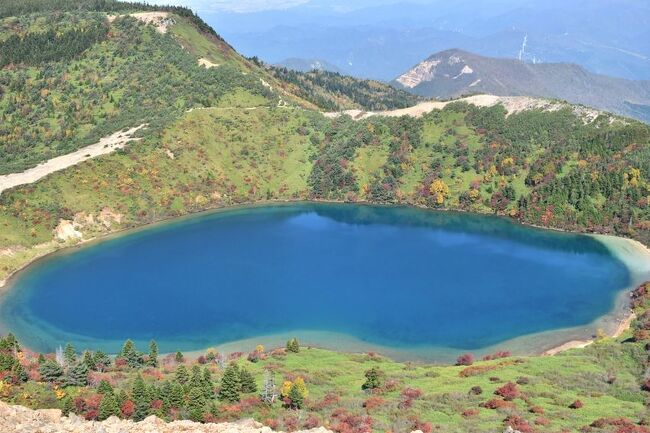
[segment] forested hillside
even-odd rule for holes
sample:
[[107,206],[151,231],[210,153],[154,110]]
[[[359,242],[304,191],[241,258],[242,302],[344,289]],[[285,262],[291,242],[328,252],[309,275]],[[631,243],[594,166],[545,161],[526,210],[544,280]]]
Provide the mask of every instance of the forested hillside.
[[339,74],[335,72],[316,70],[301,72],[282,67],[270,66],[269,70],[277,79],[295,86],[294,94],[312,102],[325,111],[335,111],[348,109],[361,108],[368,110],[384,110],[408,107],[414,105],[422,99],[419,97],[381,82],[373,80],[365,80]]
[[[108,0],[69,0],[19,1],[11,0],[0,5],[0,175],[29,168],[48,158],[70,152],[121,129],[146,123],[149,127],[140,134],[151,135],[189,109],[215,106],[250,107],[286,104],[315,109],[375,108],[404,106],[417,99],[387,86],[356,80],[346,81],[344,86],[331,84],[333,77],[324,84],[302,79],[289,83],[282,76],[240,56],[208,26],[188,9],[177,7],[155,7],[138,3],[120,3]],[[142,13],[148,11],[159,16],[151,18]],[[152,19],[159,22],[145,24]]]

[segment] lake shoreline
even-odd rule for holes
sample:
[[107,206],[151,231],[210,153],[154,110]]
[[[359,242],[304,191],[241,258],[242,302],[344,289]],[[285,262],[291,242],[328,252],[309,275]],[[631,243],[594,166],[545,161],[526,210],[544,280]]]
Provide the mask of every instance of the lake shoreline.
[[[316,204],[326,203],[337,204],[368,205],[379,207],[407,207],[437,212],[450,210],[432,209],[420,206],[404,205],[380,205],[368,203],[333,201],[295,201],[276,200],[221,207],[192,213],[178,217],[173,217],[139,226],[128,227],[74,242],[62,242],[52,241],[38,246],[42,248],[42,253],[36,255],[8,275],[4,280],[0,280],[0,296],[11,290],[13,281],[17,278],[19,274],[31,265],[54,254],[70,252],[96,242],[103,242],[110,239],[143,230],[148,230],[160,225],[179,223],[184,220],[198,216],[257,207],[315,203]],[[534,225],[522,223],[507,217],[500,217],[512,223],[542,230],[549,230],[574,234],[580,234],[596,238],[606,245],[610,251],[625,263],[629,268],[630,263],[641,264],[645,273],[650,275],[650,249],[637,240],[609,235],[600,235],[576,232],[553,228],[539,227]],[[633,288],[627,288],[621,292],[621,297],[626,299],[622,305],[619,301],[609,313],[596,319],[598,321],[608,318],[609,324],[615,324],[614,330],[606,333],[614,338],[619,336],[628,329],[634,317],[629,308],[629,293],[638,285],[636,280]],[[577,347],[583,347],[591,343],[594,339],[567,339],[567,341],[547,349],[539,348],[532,355],[551,355]],[[545,331],[548,335],[557,334],[572,328],[566,328],[557,330]],[[627,309],[627,315],[623,318],[612,320],[614,315],[618,316]],[[486,216],[481,213],[454,210],[450,212],[465,213]]]

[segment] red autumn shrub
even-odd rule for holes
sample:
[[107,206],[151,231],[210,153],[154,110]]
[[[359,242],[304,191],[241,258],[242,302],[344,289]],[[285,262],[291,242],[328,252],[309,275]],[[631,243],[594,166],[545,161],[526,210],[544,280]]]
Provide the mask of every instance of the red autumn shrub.
[[528,410],[532,413],[537,414],[544,414],[544,408],[537,406],[533,406]]
[[520,393],[518,389],[517,385],[509,381],[507,384],[497,389],[494,393],[495,394],[500,396],[506,400],[510,401],[520,396]]
[[338,394],[329,392],[331,393],[326,394],[322,399],[316,402],[312,406],[312,408],[317,411],[321,410],[325,408],[330,407],[337,405],[340,401],[340,397]]
[[299,426],[299,421],[297,417],[292,415],[285,415],[282,420],[284,427],[287,432],[292,432],[297,430]]
[[636,425],[628,425],[620,427],[613,432],[615,433],[650,433],[650,429],[644,426]]
[[122,404],[121,409],[122,417],[125,418],[129,418],[133,415],[135,408],[134,402],[130,400],[127,400]]
[[466,353],[467,354],[460,355],[457,359],[456,361],[456,365],[461,366],[469,366],[473,364],[474,360],[474,356],[470,353]]
[[489,409],[515,408],[515,404],[510,401],[508,401],[496,398],[493,398],[481,404],[480,406]]
[[207,363],[207,359],[204,355],[200,355],[197,359],[197,362],[202,365],[206,364]]
[[632,421],[626,418],[621,417],[619,418],[600,418],[594,421],[590,425],[591,427],[600,428],[604,428],[608,426],[631,426],[636,425]]
[[386,392],[390,392],[394,391],[398,388],[399,384],[399,382],[393,379],[391,379],[386,381],[383,388]]
[[405,398],[413,400],[420,398],[423,394],[421,390],[412,388],[405,388],[400,394],[402,398]]
[[535,419],[534,423],[537,425],[546,426],[550,425],[550,420],[547,419],[543,417],[539,417]]
[[280,426],[280,424],[278,420],[277,419],[269,418],[262,423],[267,426],[273,430],[278,431]]
[[412,426],[411,430],[414,431],[420,430],[423,433],[432,433],[433,429],[433,425],[429,422],[424,422],[417,419],[415,419]]
[[305,429],[313,429],[318,427],[322,424],[321,423],[320,419],[315,415],[314,414],[310,414],[304,422],[302,428]]
[[220,419],[216,416],[210,413],[206,413],[204,414],[203,415],[203,422],[206,423],[219,423],[220,421]]
[[255,396],[252,396],[244,398],[240,401],[239,406],[240,406],[242,411],[248,411],[255,408],[261,406],[262,402],[259,397]]
[[243,352],[233,352],[228,355],[228,360],[231,361],[240,359],[243,355]]
[[422,396],[422,391],[418,389],[409,388],[405,388],[400,394],[400,401],[398,404],[398,408],[403,409],[407,409],[412,407],[414,401]]
[[460,377],[468,377],[480,375],[498,368],[498,366],[494,365],[474,365],[466,368],[460,371],[459,374]]
[[84,412],[86,409],[86,403],[82,396],[78,396],[76,397],[75,397],[73,402],[74,404],[74,411],[76,414],[80,414]]
[[484,356],[482,359],[485,361],[493,360],[498,359],[507,358],[512,356],[512,353],[509,351],[498,351],[496,353]]
[[96,409],[90,409],[84,414],[84,418],[85,420],[90,421],[97,420],[99,413],[100,412]]
[[152,378],[158,380],[162,380],[163,376],[160,370],[152,368],[148,368],[142,371],[142,376]]
[[574,409],[578,409],[582,408],[584,404],[583,403],[581,400],[576,400],[568,406],[570,407],[568,408]]
[[363,416],[351,414],[345,408],[336,408],[331,416],[331,430],[337,433],[371,433],[372,431],[373,419],[368,416]]
[[533,433],[534,431],[533,427],[523,418],[519,416],[515,415],[509,415],[504,421],[504,426],[509,426],[513,429],[522,433]]
[[367,411],[369,411],[385,404],[385,400],[381,397],[377,396],[372,396],[370,397],[364,401],[363,406]]
[[157,400],[153,400],[150,404],[150,408],[156,411],[161,409],[163,406],[163,401],[159,399],[155,399]]
[[477,416],[480,414],[479,410],[474,408],[470,408],[472,409],[467,409],[463,411],[461,415],[466,418]]

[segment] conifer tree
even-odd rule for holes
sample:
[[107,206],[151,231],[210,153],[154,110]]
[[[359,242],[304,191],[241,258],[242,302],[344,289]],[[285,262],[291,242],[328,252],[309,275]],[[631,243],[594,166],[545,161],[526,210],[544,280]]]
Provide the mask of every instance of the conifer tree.
[[172,387],[171,383],[170,381],[166,381],[163,385],[161,391],[161,399],[163,402],[163,406],[165,413],[172,407],[171,401]]
[[202,388],[192,388],[188,395],[188,406],[189,416],[191,420],[198,421],[203,421],[203,414],[207,411],[205,410],[206,400]]
[[103,395],[112,394],[115,392],[109,382],[105,380],[101,380],[98,386],[97,391],[98,393]]
[[125,343],[118,357],[124,358],[129,366],[133,368],[140,366],[140,357],[134,344],[132,340],[128,339]]
[[169,399],[171,407],[178,409],[182,409],[185,405],[185,397],[183,387],[181,384],[174,380],[171,384],[171,393]]
[[371,369],[367,370],[364,374],[366,378],[366,382],[362,385],[362,389],[367,390],[371,390],[379,388],[382,386],[383,376],[382,372],[376,367],[372,367]]
[[97,371],[102,371],[106,368],[110,366],[111,362],[111,360],[109,356],[103,352],[102,351],[98,351],[93,354],[93,363]]
[[23,383],[28,381],[29,377],[27,373],[21,363],[17,361],[15,364],[13,371],[13,375],[16,381],[19,382]]
[[39,368],[39,372],[42,380],[48,382],[58,382],[64,374],[62,367],[57,363],[51,360],[46,360]]
[[88,351],[84,351],[82,359],[84,364],[86,364],[87,368],[92,371],[96,371],[96,365],[95,360],[92,353]]
[[61,401],[61,407],[62,415],[67,416],[71,413],[75,412],[74,411],[74,403],[72,398],[70,395],[66,395]]
[[253,393],[257,392],[257,386],[254,378],[252,374],[245,368],[240,368],[240,375],[241,389],[242,393]]
[[143,419],[148,415],[150,402],[145,383],[141,375],[139,373],[134,382],[132,390],[132,399],[134,403],[135,407],[133,418],[135,421],[139,421]]
[[291,402],[291,407],[295,409],[300,409],[303,405],[304,401],[304,397],[302,393],[298,387],[294,385],[293,385],[290,390],[288,396],[288,397]]
[[8,333],[4,338],[0,338],[0,352],[10,352],[14,353],[20,351],[20,347],[16,338],[12,333]]
[[64,386],[75,386],[82,387],[88,385],[88,369],[86,365],[82,362],[78,362],[66,370],[64,381]]
[[189,380],[189,374],[185,365],[180,364],[176,369],[175,376],[176,381],[182,385],[185,385]]
[[183,363],[184,361],[184,357],[182,353],[183,352],[177,351],[176,355],[175,356],[175,361],[178,363]]
[[207,367],[203,371],[203,381],[204,395],[205,395],[207,399],[212,399],[214,395],[214,385],[212,380],[212,376],[210,371]]
[[299,341],[295,338],[291,338],[293,339],[288,340],[286,344],[286,348],[287,352],[298,353],[300,349]]
[[114,394],[119,407],[121,408],[124,403],[128,400],[128,396],[126,391],[122,389],[123,390],[119,390],[116,394],[114,391]]
[[109,393],[104,395],[101,401],[99,406],[99,410],[98,419],[101,421],[106,419],[112,416],[120,416],[121,411],[116,398],[113,393]]
[[203,386],[203,377],[199,366],[198,365],[194,365],[191,370],[191,376],[188,385],[191,388],[202,388]]
[[64,359],[66,363],[67,366],[70,366],[76,362],[76,352],[74,347],[71,343],[67,343],[64,350]]
[[240,401],[241,385],[239,370],[236,364],[232,363],[225,370],[221,382],[221,387],[218,396],[219,400],[225,401],[233,403]]
[[157,367],[158,365],[158,348],[157,344],[155,340],[151,340],[149,347],[149,357],[148,361],[149,365],[153,367]]

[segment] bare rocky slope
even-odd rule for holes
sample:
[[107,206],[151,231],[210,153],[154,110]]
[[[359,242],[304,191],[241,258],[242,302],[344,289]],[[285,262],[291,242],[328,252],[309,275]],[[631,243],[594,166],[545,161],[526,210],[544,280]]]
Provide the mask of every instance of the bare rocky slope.
[[[111,417],[104,421],[87,421],[76,415],[63,416],[60,409],[48,409],[34,410],[21,406],[9,405],[0,401],[0,432],[5,433],[152,433],[258,433],[273,433],[270,428],[252,420],[244,420],[233,423],[205,424],[185,420],[167,423],[155,416],[151,416],[142,421],[138,422]],[[323,427],[296,433],[326,433],[331,432]]]
[[470,94],[486,93],[501,96],[527,96],[562,99],[574,104],[581,104],[650,122],[650,81],[635,81],[594,74],[577,65],[565,63],[525,63],[516,59],[496,58],[486,57],[460,50],[454,49],[440,52],[426,59],[395,79],[391,84],[421,96],[448,99]]
[[[270,428],[250,419],[229,423],[200,423],[186,420],[167,423],[155,416],[150,416],[139,422],[111,417],[103,421],[88,421],[74,414],[63,416],[60,409],[47,409],[33,410],[22,406],[10,405],[0,401],[0,432],[5,433],[182,433],[275,433]],[[322,426],[314,429],[298,431],[293,433],[334,433]],[[509,426],[503,433],[521,433]],[[422,433],[419,429],[411,433]]]

